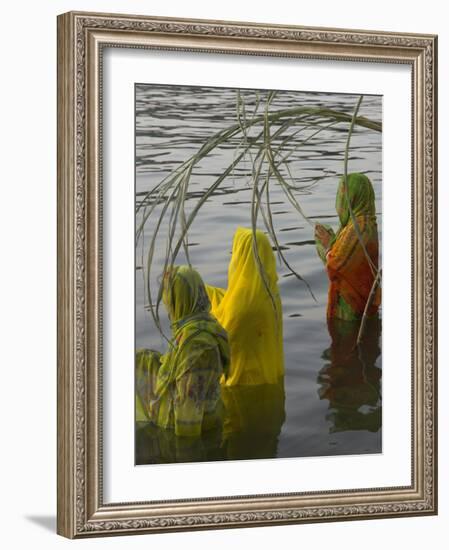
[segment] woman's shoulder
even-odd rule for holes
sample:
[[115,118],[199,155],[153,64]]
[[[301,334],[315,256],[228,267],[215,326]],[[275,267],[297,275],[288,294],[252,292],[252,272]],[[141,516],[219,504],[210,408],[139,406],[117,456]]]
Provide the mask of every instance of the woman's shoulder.
[[201,344],[204,348],[209,347],[215,347],[217,337],[226,337],[226,333],[219,323],[213,318],[210,320],[203,320],[190,324],[183,329],[179,335],[178,344],[184,346]]

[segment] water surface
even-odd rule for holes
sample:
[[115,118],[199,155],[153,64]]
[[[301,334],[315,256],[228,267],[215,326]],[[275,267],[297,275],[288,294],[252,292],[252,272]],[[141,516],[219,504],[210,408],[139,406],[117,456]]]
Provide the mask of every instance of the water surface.
[[[326,324],[327,275],[316,252],[312,227],[293,208],[274,180],[270,186],[273,219],[280,245],[289,262],[309,283],[316,298],[283,266],[278,264],[279,284],[283,306],[285,367],[285,380],[281,388],[239,388],[226,398],[235,405],[229,415],[244,415],[244,429],[225,437],[221,433],[209,434],[200,441],[186,441],[147,425],[136,426],[136,463],[181,462],[204,460],[318,456],[381,452],[381,350],[380,323],[370,323],[364,346],[358,353],[346,353],[356,337],[357,327],[347,327],[344,338],[331,338],[334,329]],[[136,203],[168,174],[199,149],[205,139],[236,122],[236,91],[231,89],[141,84],[136,86]],[[237,226],[250,227],[251,190],[248,183],[252,165],[248,157],[205,203],[189,232],[189,252],[192,263],[208,284],[225,288],[233,234]],[[334,204],[338,180],[343,171],[343,163],[348,124],[340,124],[328,128],[298,147],[299,141],[315,132],[316,128],[303,129],[284,149],[292,152],[288,160],[295,187],[314,185],[295,196],[312,222],[326,223],[339,228]],[[380,240],[382,233],[381,194],[382,176],[381,133],[356,127],[350,143],[349,170],[366,173],[374,185]],[[136,348],[147,347],[164,351],[165,345],[145,304],[143,273],[148,244],[161,207],[157,207],[136,252]],[[238,139],[215,150],[195,167],[186,204],[187,214],[210,185],[234,159],[241,145]],[[273,101],[269,111],[300,106],[317,106],[353,113],[358,95],[279,91]],[[377,121],[382,120],[382,100],[380,96],[365,96],[358,114]],[[161,273],[165,254],[166,225],[162,225],[152,267],[155,277]],[[248,117],[254,108],[256,95],[254,91],[243,90]],[[177,263],[185,263],[181,252]],[[163,325],[169,327],[162,311]],[[267,93],[261,90],[260,97],[265,98]]]

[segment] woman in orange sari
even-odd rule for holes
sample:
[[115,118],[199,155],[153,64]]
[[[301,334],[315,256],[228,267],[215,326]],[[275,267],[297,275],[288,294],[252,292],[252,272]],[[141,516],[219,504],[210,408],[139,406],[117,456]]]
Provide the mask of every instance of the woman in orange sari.
[[[378,272],[378,239],[374,190],[368,177],[358,172],[347,175],[347,190],[342,177],[337,191],[336,208],[340,222],[340,227],[336,234],[327,226],[317,224],[315,230],[317,252],[325,264],[330,282],[329,288],[327,314],[328,319],[337,318],[345,320],[356,320],[362,317]],[[368,318],[377,314],[380,303],[380,289],[377,285],[367,311]]]

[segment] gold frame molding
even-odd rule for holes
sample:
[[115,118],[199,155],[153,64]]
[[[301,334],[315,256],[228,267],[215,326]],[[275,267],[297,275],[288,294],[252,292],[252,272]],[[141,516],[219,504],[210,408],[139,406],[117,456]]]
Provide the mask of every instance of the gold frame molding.
[[[430,35],[214,21],[74,12],[58,16],[58,461],[57,532],[71,538],[106,535],[237,527],[436,514],[437,510],[437,379],[437,190],[437,36]],[[101,401],[102,357],[101,166],[101,123],[102,51],[103,47],[124,47],[290,57],[408,64],[412,70],[412,289],[412,454],[412,485],[404,487],[280,494],[132,503],[104,504],[102,496],[102,423]]]

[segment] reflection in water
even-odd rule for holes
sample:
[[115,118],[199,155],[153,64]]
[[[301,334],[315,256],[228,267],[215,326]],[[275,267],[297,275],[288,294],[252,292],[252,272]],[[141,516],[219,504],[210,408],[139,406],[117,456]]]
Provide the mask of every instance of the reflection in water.
[[223,459],[221,445],[221,426],[216,429],[205,432],[199,437],[176,436],[173,430],[160,428],[149,422],[137,422],[135,434],[135,447],[136,451],[135,460],[136,464],[152,464],[175,463],[197,462],[217,460]]
[[243,386],[224,387],[222,395],[226,410],[226,414],[223,429],[223,445],[225,453],[227,459],[273,458],[277,456],[278,439],[285,419],[285,401],[284,380],[282,379],[276,384],[266,384],[250,386]]
[[320,387],[318,391],[320,399],[329,401],[329,407],[326,418],[330,423],[330,433],[361,430],[376,432],[381,428],[382,421],[381,394],[381,369],[375,365],[376,361],[380,354],[379,341],[381,324],[379,319],[373,318],[367,322],[362,343],[358,347],[356,344],[360,321],[344,321],[337,319],[329,319],[328,327],[332,342],[331,347],[323,352],[323,358],[330,361],[319,372],[317,380]]
[[245,459],[268,458],[276,458],[280,432],[285,419],[285,396],[283,378],[279,383],[248,386],[223,387],[222,397],[225,408],[224,425],[204,433],[199,437],[180,437],[175,435],[173,431],[159,428],[150,423],[144,422],[136,422],[136,464],[152,464]]

